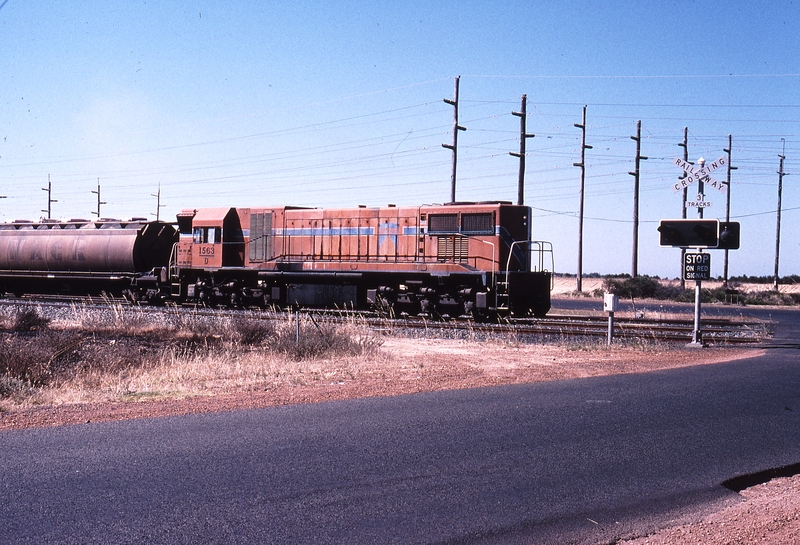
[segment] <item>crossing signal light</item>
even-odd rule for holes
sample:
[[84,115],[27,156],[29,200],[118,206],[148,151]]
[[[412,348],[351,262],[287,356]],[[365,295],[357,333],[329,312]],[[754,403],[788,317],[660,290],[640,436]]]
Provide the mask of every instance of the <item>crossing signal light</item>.
[[720,222],[719,227],[719,243],[716,249],[739,249],[740,245],[740,226],[739,222]]
[[715,219],[705,220],[682,220],[661,220],[658,229],[660,236],[660,245],[670,247],[697,248],[717,248],[719,243],[719,221]]

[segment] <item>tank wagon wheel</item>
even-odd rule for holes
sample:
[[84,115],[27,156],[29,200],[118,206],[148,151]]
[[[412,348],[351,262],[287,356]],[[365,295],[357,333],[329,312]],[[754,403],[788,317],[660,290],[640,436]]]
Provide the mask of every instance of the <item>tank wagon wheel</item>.
[[123,291],[123,297],[133,304],[139,304],[139,294],[137,290],[131,290],[127,289]]

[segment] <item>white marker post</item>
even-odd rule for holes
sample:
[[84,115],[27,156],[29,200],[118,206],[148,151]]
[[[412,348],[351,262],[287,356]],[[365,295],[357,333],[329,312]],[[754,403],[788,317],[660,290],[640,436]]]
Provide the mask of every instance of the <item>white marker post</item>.
[[617,309],[618,303],[618,298],[615,294],[607,293],[604,296],[604,311],[608,312],[608,326],[607,343],[610,347],[612,343],[613,337],[614,313]]

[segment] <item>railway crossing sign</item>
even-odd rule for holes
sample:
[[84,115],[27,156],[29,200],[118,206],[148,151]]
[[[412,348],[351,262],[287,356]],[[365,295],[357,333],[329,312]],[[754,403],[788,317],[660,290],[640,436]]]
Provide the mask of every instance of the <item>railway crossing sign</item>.
[[[696,166],[681,158],[674,158],[674,165],[684,170],[684,176],[672,186],[674,192],[684,191],[695,182],[699,184],[696,201],[689,201],[684,197],[686,208],[697,208],[699,220],[661,220],[658,230],[661,235],[659,243],[663,246],[705,248],[735,249],[739,247],[739,224],[734,222],[726,222],[724,228],[720,230],[720,222],[716,220],[703,220],[703,209],[711,206],[711,202],[705,200],[704,190],[707,185],[722,193],[726,193],[728,189],[726,184],[710,177],[710,173],[728,164],[728,157],[724,156],[715,161],[707,162],[702,158],[698,159]],[[701,297],[701,281],[711,279],[710,269],[711,261],[710,253],[684,253],[683,270],[683,280],[696,280],[695,295],[695,311],[693,337],[690,346],[703,346],[700,325]]]
[[683,276],[684,280],[711,280],[711,254],[707,253],[686,253],[683,266]]
[[[690,186],[695,182],[702,182],[707,186],[713,187],[722,193],[726,193],[727,189],[726,184],[710,177],[711,173],[727,164],[727,157],[724,156],[713,162],[702,162],[699,166],[693,165],[681,158],[674,158],[674,164],[685,171],[686,176],[671,186],[674,192],[678,192]],[[709,202],[706,206],[710,205]]]

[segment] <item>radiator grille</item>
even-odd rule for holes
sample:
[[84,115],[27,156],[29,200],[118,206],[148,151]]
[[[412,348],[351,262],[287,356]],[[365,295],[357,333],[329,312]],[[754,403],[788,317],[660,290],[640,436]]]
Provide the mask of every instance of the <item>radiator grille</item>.
[[486,235],[490,235],[494,234],[494,218],[492,213],[473,213],[471,214],[462,214],[462,227],[461,232],[465,234],[471,234],[475,235],[479,234]]
[[443,262],[452,261],[458,263],[467,262],[468,258],[468,239],[458,236],[438,236],[438,250],[437,257],[438,261]]
[[271,250],[270,246],[272,217],[272,213],[256,213],[251,215],[250,234],[250,254],[249,258],[251,262],[260,262],[267,261],[271,256]]

